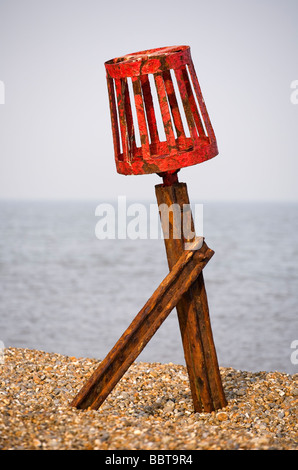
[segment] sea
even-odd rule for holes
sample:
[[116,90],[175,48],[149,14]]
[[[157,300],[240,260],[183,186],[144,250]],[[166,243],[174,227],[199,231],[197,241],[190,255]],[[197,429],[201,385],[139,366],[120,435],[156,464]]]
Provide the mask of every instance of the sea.
[[[138,235],[136,217],[127,220],[134,223],[134,236],[124,237],[115,230],[107,231],[107,238],[97,236],[101,201],[24,201],[1,200],[0,205],[0,342],[4,347],[29,348],[79,357],[104,358],[167,274],[168,268],[163,237]],[[247,371],[279,371],[294,375],[298,370],[298,203],[232,202],[208,202],[203,204],[203,233],[206,244],[216,252],[203,271],[204,275],[214,339],[219,365]],[[138,357],[136,361],[185,364],[176,310],[174,309]],[[119,200],[109,202],[117,217]],[[155,202],[145,201],[143,205],[149,208]]]

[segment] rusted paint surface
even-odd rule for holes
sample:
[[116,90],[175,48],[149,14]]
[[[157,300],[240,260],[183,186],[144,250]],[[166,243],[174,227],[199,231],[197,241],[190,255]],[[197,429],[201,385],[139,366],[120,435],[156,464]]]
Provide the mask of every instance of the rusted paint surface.
[[148,125],[150,134],[151,142],[156,144],[159,140],[159,138],[157,126],[156,119],[154,111],[153,102],[149,80],[147,75],[141,75],[140,78],[142,87],[143,97],[145,103],[146,113],[148,121]]
[[120,156],[121,155],[120,148],[120,140],[117,119],[117,112],[115,94],[114,90],[113,81],[112,79],[108,78],[107,81],[109,96],[110,112],[111,116],[111,120],[113,132],[113,139],[115,155],[115,159],[117,160]]
[[182,136],[185,138],[185,134],[182,121],[179,110],[179,108],[172,79],[171,74],[169,70],[167,70],[163,72],[163,77],[170,106],[177,135],[178,138]]
[[177,152],[177,149],[175,139],[170,112],[168,104],[167,95],[165,86],[162,74],[155,74],[154,78],[155,78],[156,87],[158,96],[161,113],[165,132],[166,137],[168,146],[168,153],[174,157]]
[[[142,152],[142,156],[145,161],[151,158],[149,143],[149,139],[146,120],[144,104],[143,99],[141,83],[139,77],[133,77],[132,81],[133,85],[134,97],[136,109],[138,123],[141,143]],[[133,164],[133,159],[131,163]]]
[[[193,64],[189,46],[176,46],[147,50],[127,55],[107,61],[105,65],[107,76],[116,167],[118,172],[126,175],[164,172],[177,170],[184,167],[200,163],[210,159],[218,154],[217,143]],[[161,140],[158,130],[156,111],[161,113],[166,141]],[[133,91],[133,96],[129,96],[127,80],[131,80]],[[135,113],[137,117],[137,128],[134,128],[132,115]],[[140,136],[140,146],[136,145],[136,134]],[[154,102],[153,96],[156,91],[158,98],[158,102]],[[172,77],[175,77],[177,86],[175,90]],[[114,86],[116,90],[117,102],[115,99]],[[179,106],[180,98],[184,106]],[[156,90],[152,90],[153,85]]]

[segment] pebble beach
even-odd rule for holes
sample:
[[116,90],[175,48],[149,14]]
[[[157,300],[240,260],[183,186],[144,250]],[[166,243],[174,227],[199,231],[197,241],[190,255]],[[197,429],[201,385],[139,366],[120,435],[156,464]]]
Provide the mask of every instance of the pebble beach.
[[228,403],[227,407],[211,413],[194,413],[185,365],[136,362],[129,369],[103,404],[98,410],[78,410],[68,405],[100,362],[96,359],[71,357],[37,350],[6,347],[3,362],[0,366],[0,450],[7,450],[294,450],[298,450],[298,374],[292,375],[279,372],[257,372],[241,371],[230,368],[220,368],[225,392]]

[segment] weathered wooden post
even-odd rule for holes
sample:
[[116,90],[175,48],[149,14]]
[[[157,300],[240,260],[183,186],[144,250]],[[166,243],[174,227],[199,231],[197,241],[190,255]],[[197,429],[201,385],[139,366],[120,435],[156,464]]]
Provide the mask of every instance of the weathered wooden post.
[[[163,178],[163,183],[155,187],[159,208],[167,208],[168,217],[161,217],[171,281],[175,280],[176,296],[171,289],[172,303],[160,293],[164,291],[163,283],[169,282],[166,278],[141,311],[115,346],[71,403],[80,408],[98,408],[103,401],[150,339],[172,308],[176,306],[195,412],[209,412],[226,405],[211,328],[207,298],[202,271],[203,267],[213,253],[206,245],[198,242],[195,236],[186,184],[178,182],[177,173],[181,168],[203,162],[219,154],[215,137],[192,61],[189,45],[148,50],[113,59],[105,63],[109,95],[116,166],[119,173],[127,175],[156,173]],[[188,255],[188,259],[197,259],[198,266],[188,273],[190,282],[183,276],[187,249],[200,252],[196,255]],[[161,131],[158,127],[158,114],[163,124],[165,140],[159,137]],[[147,317],[151,307],[156,310],[152,317]],[[157,311],[158,320],[154,320]],[[142,326],[145,320],[146,328]]]

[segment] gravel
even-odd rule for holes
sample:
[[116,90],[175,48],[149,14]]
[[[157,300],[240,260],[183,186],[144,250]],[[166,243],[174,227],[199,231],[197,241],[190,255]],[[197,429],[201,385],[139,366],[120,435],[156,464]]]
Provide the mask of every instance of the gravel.
[[292,375],[279,372],[261,372],[255,373],[227,368],[220,368],[228,406],[213,413],[193,413],[192,404],[186,369],[184,365],[136,362],[132,365],[99,410],[80,410],[70,407],[70,402],[99,363],[96,359],[71,357],[31,349],[5,348],[4,364],[0,365],[0,450],[91,450],[95,449],[106,450],[229,450],[255,449],[274,450],[298,450],[298,422],[297,415],[298,393],[298,374]]

